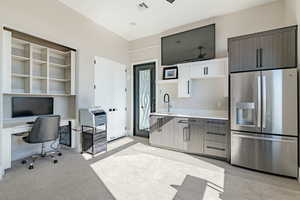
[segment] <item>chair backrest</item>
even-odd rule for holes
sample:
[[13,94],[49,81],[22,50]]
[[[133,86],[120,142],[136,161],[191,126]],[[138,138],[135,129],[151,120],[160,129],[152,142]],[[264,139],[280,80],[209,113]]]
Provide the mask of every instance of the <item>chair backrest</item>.
[[58,139],[59,133],[60,120],[60,116],[58,115],[52,115],[50,116],[41,116],[36,119],[30,133],[29,134],[28,138],[28,142],[33,143],[42,143],[50,141],[54,141],[54,140]]

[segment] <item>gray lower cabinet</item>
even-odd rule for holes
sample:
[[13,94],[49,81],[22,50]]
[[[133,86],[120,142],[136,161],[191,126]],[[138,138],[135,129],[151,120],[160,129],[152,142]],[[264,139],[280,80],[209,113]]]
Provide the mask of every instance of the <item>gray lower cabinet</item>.
[[205,132],[204,124],[204,120],[200,119],[189,119],[188,137],[187,138],[186,152],[195,154],[199,153],[203,153],[204,151],[203,147],[204,143],[204,130]]
[[216,157],[226,158],[227,154],[227,148],[229,129],[229,124],[227,120],[214,120],[200,119],[186,118],[163,116],[151,116],[150,119],[151,123],[150,134],[150,145],[157,146],[169,148],[180,151],[195,154],[201,154],[208,155]]
[[227,152],[228,148],[227,149],[229,129],[229,124],[227,120],[206,120],[205,125],[206,129],[205,130],[204,153],[206,154],[224,158],[227,156]]
[[162,129],[163,117],[157,116],[151,116],[150,119],[150,134],[151,132],[149,139],[150,144],[156,145],[160,146],[163,132],[162,134]]
[[185,151],[186,149],[187,144],[189,135],[189,129],[188,118],[176,118],[174,119],[175,123],[174,126],[175,128],[173,134],[174,139],[174,143],[172,147],[178,150],[180,150]]
[[150,144],[165,147],[173,147],[174,145],[174,123],[175,125],[174,117],[162,116],[151,116],[150,119],[150,136],[149,140]]

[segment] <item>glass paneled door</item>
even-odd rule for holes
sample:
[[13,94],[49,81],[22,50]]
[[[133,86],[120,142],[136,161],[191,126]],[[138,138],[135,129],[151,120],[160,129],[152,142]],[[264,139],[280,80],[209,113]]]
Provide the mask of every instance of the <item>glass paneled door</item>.
[[148,63],[144,64],[136,65],[134,67],[134,131],[137,136],[149,137],[150,121],[150,113],[155,111],[155,63]]

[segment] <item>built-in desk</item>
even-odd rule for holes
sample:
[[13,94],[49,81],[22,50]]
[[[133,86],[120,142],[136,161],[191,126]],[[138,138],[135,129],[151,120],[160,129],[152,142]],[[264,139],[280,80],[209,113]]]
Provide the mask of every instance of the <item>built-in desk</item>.
[[[34,124],[26,124],[26,121],[16,121],[10,120],[12,121],[4,121],[2,130],[0,133],[0,163],[3,171],[9,168],[11,168],[11,162],[12,160],[11,155],[12,135],[29,132]],[[75,126],[76,119],[62,119],[60,125],[64,126],[68,125],[70,121],[72,122],[72,126]],[[72,142],[73,140],[71,147],[75,149],[76,145],[75,140],[76,142],[75,134],[72,133]],[[0,170],[0,180],[1,178],[1,168]]]

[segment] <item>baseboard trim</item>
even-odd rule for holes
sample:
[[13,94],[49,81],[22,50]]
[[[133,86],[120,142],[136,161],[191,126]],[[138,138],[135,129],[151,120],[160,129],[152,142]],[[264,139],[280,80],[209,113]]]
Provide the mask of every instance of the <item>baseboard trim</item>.
[[2,180],[4,175],[4,171],[1,165],[0,168],[0,180]]
[[300,169],[299,167],[298,174],[298,181],[300,184]]

